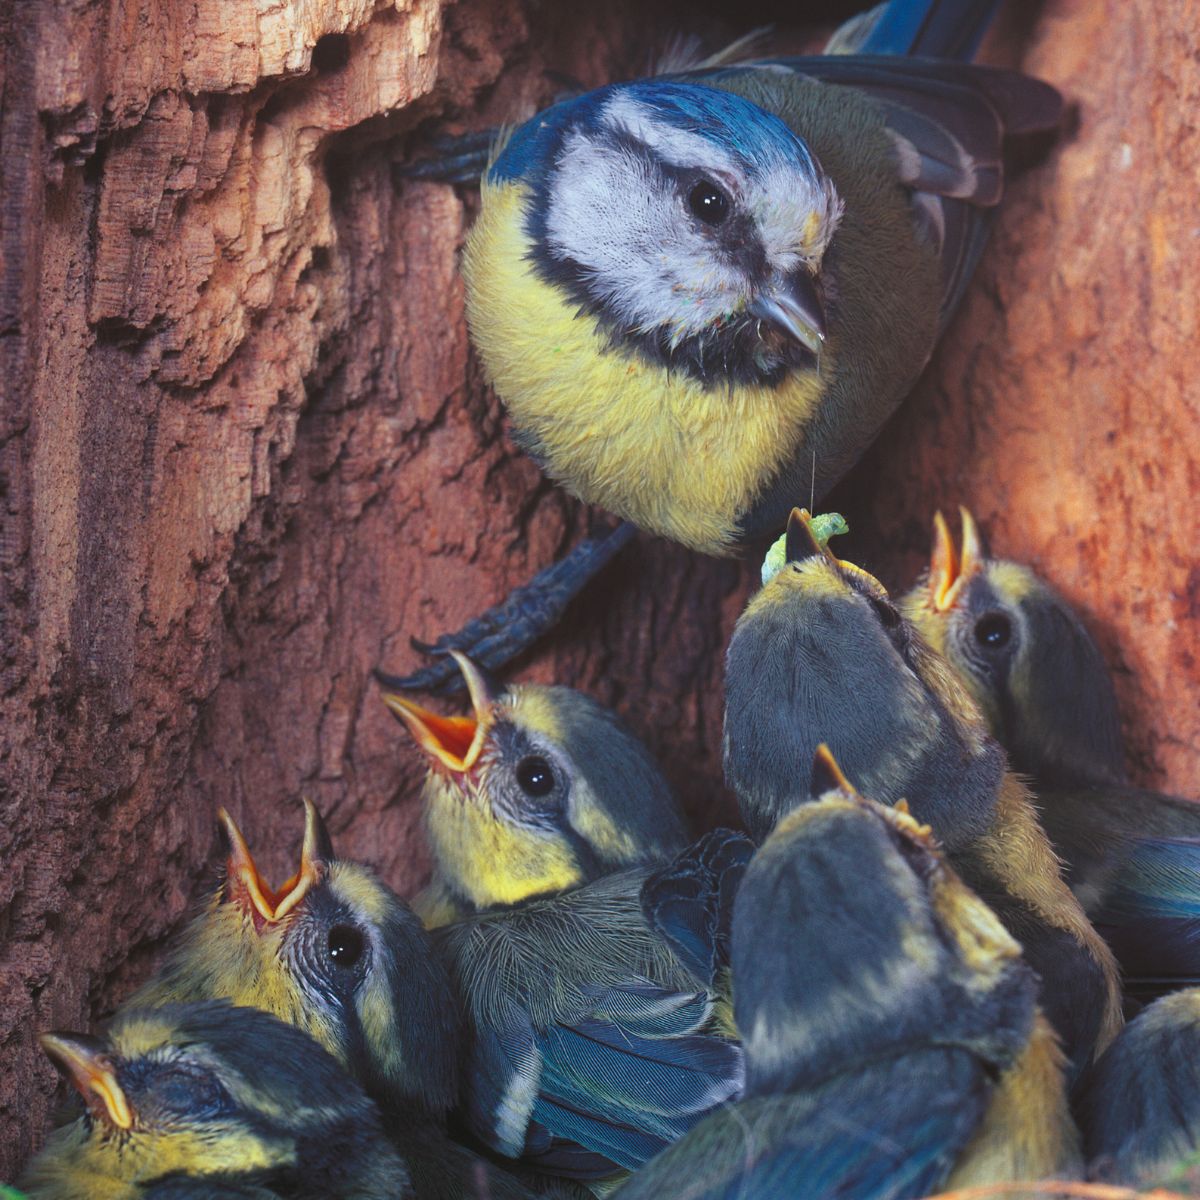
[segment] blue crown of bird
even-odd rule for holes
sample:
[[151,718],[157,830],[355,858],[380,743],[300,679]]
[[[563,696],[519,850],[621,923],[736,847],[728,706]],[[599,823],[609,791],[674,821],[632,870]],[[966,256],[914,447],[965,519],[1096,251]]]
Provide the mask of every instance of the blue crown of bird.
[[433,883],[414,905],[431,926],[464,914],[561,892],[618,869],[661,860],[686,843],[686,825],[670,787],[649,752],[613,712],[586,695],[566,687],[517,683],[499,691],[465,654],[452,654],[467,684],[473,710],[471,715],[441,716],[396,693],[384,693],[383,700],[426,754],[428,769],[422,792],[427,829],[436,861]]
[[265,1010],[307,1032],[360,1079],[368,1091],[390,1106],[438,1117],[456,1101],[458,1009],[448,976],[418,918],[368,868],[335,857],[329,835],[314,804],[306,798],[304,834],[298,869],[280,888],[265,882],[236,823],[224,808],[219,815],[228,844],[224,879],[205,911],[186,927],[158,974],[139,989],[125,1008],[218,998]]
[[55,1131],[41,1154],[30,1163],[19,1183],[32,1200],[80,1200],[101,1196],[125,1200],[171,1195],[280,1197],[376,1200],[403,1200],[414,1195],[403,1158],[384,1138],[378,1109],[336,1061],[308,1036],[265,1013],[218,1001],[122,1011],[102,1038],[70,1033],[41,1034],[42,1048],[83,1097],[85,1114]]
[[794,769],[824,740],[866,792],[885,804],[905,797],[918,817],[932,826],[959,875],[987,899],[1025,947],[1027,959],[1044,980],[1042,1004],[1069,1051],[1076,1070],[1112,1039],[1121,1022],[1116,963],[1063,879],[1026,787],[1007,767],[1004,753],[988,732],[982,714],[949,665],[902,615],[876,577],[836,557],[814,533],[808,513],[796,509],[789,521],[787,563],[748,603],[730,642],[726,662],[725,771],[751,833],[761,841],[785,814],[811,799],[806,778]]

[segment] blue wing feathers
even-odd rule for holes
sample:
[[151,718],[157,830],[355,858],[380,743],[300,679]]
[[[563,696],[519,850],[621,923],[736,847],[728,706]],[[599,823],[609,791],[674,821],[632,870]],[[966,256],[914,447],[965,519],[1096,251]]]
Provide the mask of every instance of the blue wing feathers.
[[892,0],[860,48],[863,53],[887,55],[945,57],[967,61],[973,57],[999,5],[999,0]]

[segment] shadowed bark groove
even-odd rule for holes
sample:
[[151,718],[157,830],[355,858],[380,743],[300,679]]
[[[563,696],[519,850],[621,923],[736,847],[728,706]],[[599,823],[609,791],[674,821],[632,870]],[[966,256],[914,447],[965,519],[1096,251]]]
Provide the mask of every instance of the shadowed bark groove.
[[[89,1027],[152,968],[165,938],[214,879],[216,806],[229,806],[273,877],[291,873],[306,793],[322,807],[342,853],[372,862],[400,890],[414,891],[428,868],[417,828],[420,765],[375,695],[369,668],[412,665],[407,638],[454,627],[554,558],[582,532],[586,516],[513,451],[467,344],[456,258],[475,203],[470,190],[392,181],[419,127],[476,128],[532,113],[571,77],[588,86],[641,72],[672,30],[699,29],[714,45],[742,30],[717,23],[716,5],[615,0],[580,20],[574,7],[508,0],[334,0],[263,8],[224,0],[111,0],[70,6],[21,0],[0,9],[0,393],[2,643],[0,647],[0,1176],[7,1178],[41,1141],[58,1080],[33,1039],[37,1029]],[[900,587],[923,561],[933,507],[970,502],[1001,552],[1032,560],[1086,611],[1117,674],[1138,781],[1188,792],[1200,783],[1195,543],[1196,409],[1190,374],[1199,296],[1192,192],[1200,150],[1187,125],[1200,85],[1195,25],[1185,3],[1080,6],[1052,0],[1035,23],[998,30],[987,56],[1044,75],[1079,103],[1078,130],[1015,187],[963,313],[912,401],[839,499],[857,531],[845,549]],[[643,537],[573,610],[568,624],[517,674],[572,683],[619,707],[643,731],[701,824],[730,814],[720,779],[721,655],[758,565],[709,561]],[[762,4],[745,21],[787,15]]]

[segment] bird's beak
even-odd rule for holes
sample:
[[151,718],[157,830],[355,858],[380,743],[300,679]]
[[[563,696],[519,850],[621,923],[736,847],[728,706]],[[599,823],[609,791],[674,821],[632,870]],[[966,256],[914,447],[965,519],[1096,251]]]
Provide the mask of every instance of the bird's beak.
[[826,312],[819,284],[815,277],[801,271],[784,279],[776,278],[769,289],[754,298],[747,308],[751,314],[774,325],[807,349],[815,356],[819,355],[827,334]]
[[846,777],[827,743],[822,742],[817,746],[814,758],[810,795],[821,796],[833,790],[848,798],[857,797],[857,791]]
[[133,1112],[100,1041],[83,1035],[56,1033],[44,1033],[39,1036],[40,1045],[59,1071],[71,1081],[81,1094],[92,1112],[112,1126],[124,1130],[132,1129],[134,1119]]
[[961,555],[957,552],[947,523],[940,510],[934,517],[934,536],[929,575],[930,598],[934,611],[945,612],[954,607],[970,579],[983,570],[985,556],[977,525],[968,509],[960,505],[962,532]]
[[226,901],[241,901],[253,910],[263,923],[276,923],[292,911],[324,875],[332,855],[328,835],[314,804],[305,798],[305,832],[299,870],[279,889],[271,889],[261,877],[244,838],[227,810],[220,808],[218,815],[230,845],[226,870]]
[[884,601],[890,597],[883,584],[869,572],[852,562],[837,557],[830,549],[827,543],[822,543],[814,529],[811,514],[804,508],[793,508],[788,521],[785,545],[786,562],[797,562],[816,556],[823,558],[842,572],[852,574],[861,581],[870,591]]
[[478,759],[493,721],[496,696],[486,677],[472,661],[458,651],[450,651],[466,680],[474,712],[473,716],[442,716],[420,706],[408,698],[395,693],[384,693],[382,698],[391,711],[403,722],[419,745],[435,760],[454,773],[463,774],[471,770]]

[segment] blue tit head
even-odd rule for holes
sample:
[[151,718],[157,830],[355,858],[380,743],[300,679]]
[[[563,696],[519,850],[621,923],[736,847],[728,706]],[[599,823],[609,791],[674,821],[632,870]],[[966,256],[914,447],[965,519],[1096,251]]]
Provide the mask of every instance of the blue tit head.
[[277,890],[265,883],[236,824],[223,809],[220,816],[229,844],[225,880],[206,911],[187,928],[160,974],[137,993],[132,1003],[143,1005],[220,998],[262,1009],[308,1033],[346,1066],[373,1096],[389,1106],[442,1115],[455,1100],[459,1015],[451,983],[422,925],[409,908],[366,867],[337,859],[315,805],[305,800],[305,832],[299,870]]
[[1008,1066],[1028,1041],[1034,1023],[1037,979],[1021,959],[1019,946],[992,911],[947,866],[928,826],[918,824],[903,804],[889,808],[859,796],[824,746],[819,748],[809,787],[816,798],[785,816],[748,864],[734,905],[732,951],[735,1015],[747,1056],[747,1095],[792,1091],[857,1062],[937,1044],[969,1048],[998,1071]]
[[936,514],[930,569],[903,601],[905,612],[950,663],[984,711],[993,732],[1008,751],[1013,768],[1051,786],[1105,785],[1124,781],[1120,720],[1110,675],[1095,641],[1065,601],[1030,568],[1013,562],[989,558],[972,514],[961,507],[962,545],[959,553],[942,513]]
[[525,219],[533,268],[610,333],[614,344],[707,382],[778,383],[794,366],[812,367],[827,332],[821,277],[822,262],[843,210],[834,187],[805,143],[782,120],[732,93],[694,84],[652,80],[606,87],[556,106],[518,128],[488,171],[488,184],[520,182],[530,189]]
[[[86,1196],[138,1196],[145,1185],[182,1177],[212,1180],[215,1196],[221,1183],[235,1184],[240,1176],[287,1194],[342,1196],[407,1195],[408,1178],[402,1161],[383,1138],[378,1109],[330,1055],[305,1034],[259,1011],[210,1002],[125,1011],[115,1018],[105,1038],[56,1033],[42,1035],[42,1045],[59,1070],[77,1087],[87,1107],[83,1116],[58,1130],[21,1180],[32,1196],[47,1199]],[[391,1192],[367,1190],[360,1176],[391,1180]]]
[[473,707],[472,716],[442,717],[397,694],[383,697],[428,756],[429,768],[423,791],[427,825],[441,881],[469,907],[485,910],[567,890],[624,867],[661,861],[682,847],[688,836],[672,791],[645,747],[610,710],[572,688],[518,684],[499,692],[465,656],[454,654],[467,681]]
[[727,782],[736,791],[749,831],[761,841],[787,811],[813,798],[807,768],[819,744],[827,744],[855,784],[884,804],[906,798],[918,818],[931,824],[948,850],[973,841],[989,827],[1006,764],[1002,750],[988,734],[980,711],[951,670],[896,608],[883,585],[860,567],[836,557],[812,535],[808,514],[795,509],[789,522],[786,565],[752,598],[738,622],[726,655],[724,761]]

